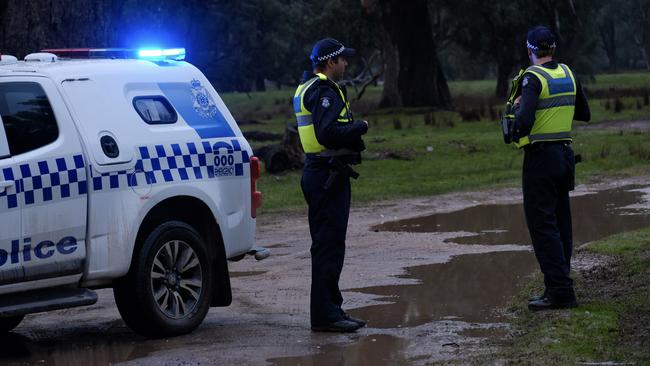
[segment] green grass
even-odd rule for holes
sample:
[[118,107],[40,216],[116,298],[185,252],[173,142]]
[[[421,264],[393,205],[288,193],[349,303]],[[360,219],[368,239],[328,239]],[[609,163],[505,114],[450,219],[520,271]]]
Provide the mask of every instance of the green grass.
[[645,365],[650,364],[650,350],[647,346],[650,336],[650,296],[648,292],[650,280],[650,229],[614,235],[592,244],[586,249],[591,252],[617,256],[615,267],[609,266],[603,274],[576,274],[575,284],[581,306],[575,309],[559,311],[532,313],[524,309],[525,300],[530,294],[540,291],[541,276],[532,281],[518,297],[514,309],[517,317],[512,320],[520,335],[505,342],[497,353],[490,356],[494,361],[498,360],[512,363],[535,364],[573,365],[580,362],[628,362]]
[[606,238],[595,243],[589,246],[589,250],[602,254],[617,255],[621,255],[625,256],[629,259],[633,259],[636,253],[645,248],[650,248],[650,229],[628,232]]
[[[358,204],[380,200],[433,195],[447,192],[520,185],[522,152],[504,144],[496,123],[489,121],[471,123],[461,122],[453,116],[448,117],[455,123],[455,127],[438,127],[423,124],[424,115],[397,115],[371,120],[371,127],[365,139],[368,149],[364,154],[365,161],[355,168],[362,175],[358,181],[353,181],[353,203]],[[584,182],[605,175],[650,173],[650,142],[646,134],[620,133],[616,131],[596,131],[578,130],[575,134],[575,152],[583,155],[585,161],[577,166],[578,182]],[[265,200],[262,212],[284,209],[293,209],[305,206],[300,187],[300,171],[277,175],[264,174],[259,183]],[[412,160],[379,159],[392,153]],[[394,129],[392,122],[398,118],[403,126],[401,130]]]
[[611,88],[623,89],[640,88],[648,88],[650,85],[650,73],[646,72],[631,72],[629,73],[605,74],[595,75],[595,82],[585,81],[585,86],[590,90],[608,90]]
[[[592,117],[591,123],[595,123],[607,121],[628,120],[650,120],[650,105],[644,105],[641,98],[624,97],[626,98],[619,98],[625,107],[620,112],[616,112],[613,107],[614,103],[614,99],[609,99],[609,110],[607,106],[608,99],[599,99],[591,100],[589,104]],[[637,101],[640,105],[640,109],[637,105]]]
[[[590,246],[590,250],[603,254],[616,255],[622,257],[626,265],[626,275],[630,276],[634,276],[647,271],[650,267],[650,260],[637,254],[650,249],[650,229],[646,230],[628,232],[607,238],[596,243]],[[650,304],[650,294],[647,299]]]
[[618,313],[613,305],[590,304],[575,310],[567,312],[561,316],[546,316],[538,314],[533,316],[541,319],[531,319],[519,325],[525,329],[525,333],[519,336],[513,345],[507,347],[499,353],[499,358],[506,359],[512,363],[519,364],[554,365],[574,365],[579,362],[594,362],[619,361],[623,359],[621,354],[616,350],[615,344],[619,330],[619,322]]

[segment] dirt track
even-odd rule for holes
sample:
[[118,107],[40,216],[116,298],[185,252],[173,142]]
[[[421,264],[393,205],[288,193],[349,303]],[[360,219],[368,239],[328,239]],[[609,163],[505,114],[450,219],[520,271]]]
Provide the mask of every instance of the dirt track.
[[636,121],[612,121],[597,123],[592,123],[580,126],[579,128],[586,129],[600,129],[633,131],[637,131],[646,132],[650,131],[650,120],[638,120]]
[[[272,256],[259,263],[250,258],[231,264],[234,303],[231,307],[212,309],[202,326],[190,335],[164,340],[146,340],[132,333],[121,320],[113,301],[111,290],[99,290],[100,301],[94,306],[31,316],[3,343],[0,364],[5,364],[100,365],[123,362],[140,365],[196,365],[333,364],[340,365],[423,364],[446,360],[458,360],[488,350],[480,336],[495,333],[486,327],[507,333],[507,324],[481,321],[469,316],[459,318],[452,313],[440,318],[422,316],[427,304],[410,307],[410,301],[402,302],[401,313],[391,314],[394,309],[381,313],[372,309],[385,309],[368,305],[399,303],[399,298],[373,295],[396,289],[403,289],[418,283],[418,279],[398,277],[406,274],[405,268],[448,262],[454,255],[529,250],[525,245],[460,245],[444,241],[463,233],[419,233],[375,231],[370,228],[386,221],[433,213],[453,211],[481,204],[500,204],[520,202],[522,193],[517,189],[450,194],[428,198],[396,201],[355,208],[351,214],[346,262],[341,281],[345,299],[344,308],[353,310],[353,314],[370,316],[369,326],[352,335],[312,333],[309,329],[308,309],[310,268],[308,226],[303,212],[262,216],[258,221],[258,245],[272,248]],[[647,177],[579,187],[574,195],[581,195],[604,189],[632,184],[646,184]],[[495,278],[478,278],[448,288],[476,286],[490,288],[490,281],[501,281]],[[444,299],[454,306],[464,305],[465,299]],[[370,286],[385,286],[366,291],[349,291]],[[533,261],[526,263],[526,271],[536,271]],[[436,287],[435,279],[422,281]],[[444,273],[444,265],[439,265],[436,273]],[[432,308],[441,294],[431,299]],[[647,208],[648,202],[644,201],[639,206]]]

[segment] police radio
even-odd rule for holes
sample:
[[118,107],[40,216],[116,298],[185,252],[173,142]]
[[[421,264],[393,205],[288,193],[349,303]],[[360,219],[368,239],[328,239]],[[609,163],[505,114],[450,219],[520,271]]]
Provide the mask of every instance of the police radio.
[[514,127],[515,123],[514,114],[512,114],[512,106],[508,103],[507,103],[505,111],[501,119],[501,126],[505,145],[506,144],[511,144],[514,140]]
[[511,81],[511,86],[504,113],[501,119],[501,125],[504,141],[504,143],[509,144],[519,140],[519,136],[516,136],[515,121],[515,110],[514,103],[517,97],[521,95],[521,81],[525,71],[525,69],[521,69],[517,76]]

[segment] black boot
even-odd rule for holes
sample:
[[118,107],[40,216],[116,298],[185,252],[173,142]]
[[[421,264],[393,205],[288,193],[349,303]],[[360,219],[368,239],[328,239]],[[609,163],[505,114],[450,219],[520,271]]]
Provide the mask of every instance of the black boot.
[[545,296],[544,298],[532,301],[528,305],[528,309],[532,311],[539,311],[546,310],[559,309],[574,308],[578,306],[577,302],[575,299],[567,301],[562,301],[552,300]]

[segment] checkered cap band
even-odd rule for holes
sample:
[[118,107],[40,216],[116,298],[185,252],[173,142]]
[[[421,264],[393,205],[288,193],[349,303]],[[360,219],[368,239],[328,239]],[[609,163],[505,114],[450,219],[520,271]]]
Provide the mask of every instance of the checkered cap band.
[[340,55],[345,49],[344,45],[343,47],[342,45],[339,49],[323,56],[318,57],[317,60],[319,61],[323,61],[330,58]]
[[[526,43],[528,48],[532,50],[536,51],[540,48],[533,45],[528,41]],[[549,48],[555,48],[556,46],[556,44],[554,43],[550,45]]]

